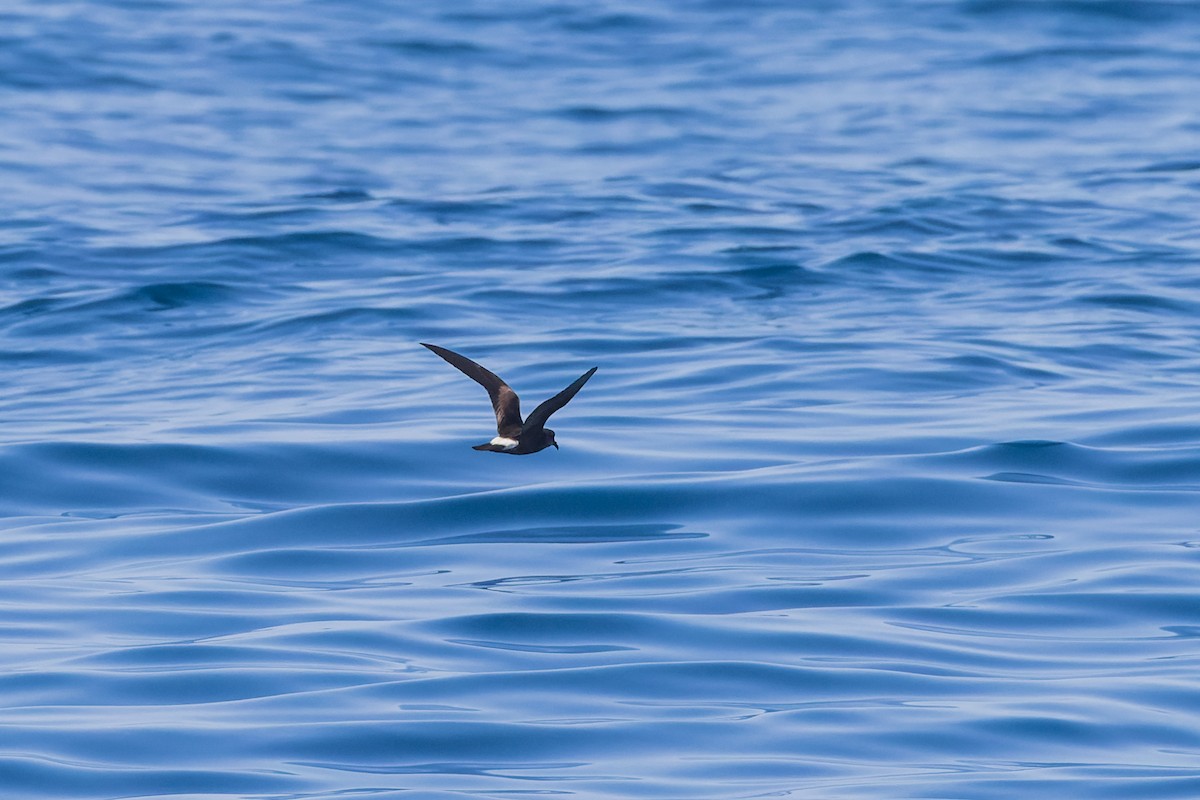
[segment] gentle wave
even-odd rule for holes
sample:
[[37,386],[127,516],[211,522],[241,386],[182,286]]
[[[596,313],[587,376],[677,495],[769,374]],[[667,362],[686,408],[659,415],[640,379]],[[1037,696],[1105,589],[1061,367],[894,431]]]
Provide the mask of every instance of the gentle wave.
[[[0,86],[7,102],[0,144],[0,362],[4,363],[0,455],[0,780],[5,798],[635,797],[1197,797],[1196,568],[1200,451],[1195,126],[1197,5],[1173,2],[667,3],[640,9],[562,4],[265,6],[116,0],[102,4],[11,3],[0,16]],[[528,410],[595,365],[595,378],[552,420],[562,449],[519,458],[470,450],[496,430],[485,392],[417,344],[452,346],[506,377]]]

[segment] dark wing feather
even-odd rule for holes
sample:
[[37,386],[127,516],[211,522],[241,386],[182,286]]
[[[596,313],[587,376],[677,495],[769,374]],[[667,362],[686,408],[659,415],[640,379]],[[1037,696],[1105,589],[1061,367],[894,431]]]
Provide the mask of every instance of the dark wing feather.
[[499,377],[479,364],[453,351],[432,344],[420,343],[472,379],[483,386],[487,391],[497,419],[497,431],[500,436],[511,438],[519,435],[522,429],[522,421],[517,394]]
[[565,389],[536,407],[526,420],[523,429],[523,433],[543,428],[550,416],[569,402],[597,370],[597,367],[593,367]]

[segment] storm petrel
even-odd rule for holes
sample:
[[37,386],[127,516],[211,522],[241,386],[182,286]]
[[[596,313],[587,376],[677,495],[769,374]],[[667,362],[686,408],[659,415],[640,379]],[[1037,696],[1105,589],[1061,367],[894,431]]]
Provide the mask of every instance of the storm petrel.
[[565,389],[539,405],[522,421],[518,396],[501,378],[465,356],[432,344],[420,343],[485,388],[489,394],[496,417],[498,435],[487,443],[474,446],[474,450],[514,454],[531,454],[552,446],[558,449],[553,430],[544,427],[549,417],[568,403],[598,369],[593,367]]

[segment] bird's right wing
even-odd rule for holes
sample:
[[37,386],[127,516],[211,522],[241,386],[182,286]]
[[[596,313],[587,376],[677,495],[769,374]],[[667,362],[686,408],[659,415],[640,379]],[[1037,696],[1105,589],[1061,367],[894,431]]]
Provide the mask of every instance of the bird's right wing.
[[496,416],[498,434],[503,437],[514,437],[520,434],[522,427],[522,421],[517,394],[498,376],[477,363],[462,355],[436,345],[420,343],[482,386],[487,390]]
[[524,425],[524,432],[543,428],[551,415],[564,406],[572,399],[597,370],[597,367],[593,367],[570,385],[559,393],[540,404],[530,414]]

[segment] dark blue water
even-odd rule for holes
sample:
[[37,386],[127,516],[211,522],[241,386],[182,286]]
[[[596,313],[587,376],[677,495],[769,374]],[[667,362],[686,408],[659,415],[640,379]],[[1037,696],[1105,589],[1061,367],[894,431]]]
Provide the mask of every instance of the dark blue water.
[[[1189,2],[1053,1],[650,2],[276,3],[12,0],[0,12],[0,793],[6,798],[857,798],[1194,798],[1200,795],[1200,349],[1200,6]],[[471,451],[495,433],[484,391],[416,343],[459,349],[507,377],[531,408],[593,365],[600,371],[553,423],[562,448],[520,458]]]

